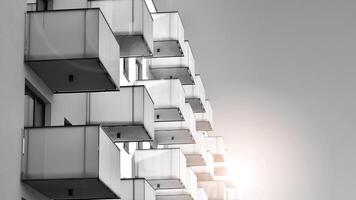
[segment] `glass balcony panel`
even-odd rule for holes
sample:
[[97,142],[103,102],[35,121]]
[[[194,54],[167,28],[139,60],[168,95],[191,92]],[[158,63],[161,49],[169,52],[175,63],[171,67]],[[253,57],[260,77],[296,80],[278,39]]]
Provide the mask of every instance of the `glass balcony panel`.
[[128,200],[132,199],[133,200],[137,199],[138,200],[155,200],[156,198],[156,193],[153,187],[144,179],[138,179],[134,178],[132,179],[122,179],[121,182],[121,194],[120,192],[121,199]]
[[190,167],[196,175],[199,182],[200,181],[208,181],[213,180],[214,172],[214,163],[212,154],[210,152],[206,152],[205,155],[205,165],[203,166],[192,166]]
[[134,174],[136,178],[144,178],[156,189],[184,189],[186,184],[186,161],[183,154],[181,153],[180,149],[148,149],[146,150],[136,150],[134,154]]
[[213,129],[213,119],[211,105],[209,101],[210,100],[206,100],[203,104],[204,107],[206,112],[204,113],[195,113],[196,121],[196,127],[198,131],[212,131]]
[[178,79],[173,79],[169,80],[150,80],[136,81],[134,85],[143,85],[147,88],[148,92],[152,98],[154,103],[155,111],[155,122],[177,121],[185,119],[186,114],[185,108],[184,91],[180,82]]
[[31,128],[25,129],[24,136],[24,148],[22,158],[22,181],[23,181],[38,191],[52,199],[102,198],[118,198],[120,182],[120,151],[112,142],[104,132],[100,126],[75,126],[71,127],[57,127]]
[[204,189],[200,188],[198,188],[197,193],[197,199],[200,200],[208,200],[208,198],[206,194]]
[[182,121],[159,122],[154,122],[155,131],[155,135],[156,141],[161,145],[176,144],[191,144],[195,143],[195,137],[196,133],[195,120],[194,114],[189,104],[185,104],[185,107],[184,107],[186,115],[185,119]]
[[190,103],[192,108],[195,113],[206,113],[204,105],[205,99],[205,91],[204,86],[202,82],[201,77],[200,75],[195,75],[194,78],[195,85],[183,85],[183,86],[185,93],[186,102]]
[[188,167],[186,171],[187,175],[186,187],[185,189],[169,189],[157,190],[156,195],[157,199],[166,200],[172,200],[176,199],[178,200],[182,199],[193,200],[197,199],[197,179],[193,171],[189,168]]
[[208,136],[210,137],[205,137],[206,148],[212,153],[214,160],[214,162],[224,162],[225,160],[225,148],[223,138],[220,136]]
[[155,79],[172,79],[170,78],[180,79],[182,85],[194,85],[195,64],[195,60],[190,46],[188,41],[185,41],[183,46],[184,56],[182,57],[162,57],[152,58],[149,62],[150,71],[152,75],[153,75]]
[[54,100],[52,104],[52,115],[51,117],[52,125],[63,125],[63,119],[66,118],[72,125],[91,124],[101,124],[104,130],[114,142],[141,141],[151,141],[154,137],[154,107],[153,102],[144,86],[129,86],[127,87],[122,87],[120,92],[81,93],[59,94],[54,95]]
[[184,29],[180,18],[178,12],[162,12],[160,13],[153,13],[151,14],[154,20],[153,23],[153,29],[154,51],[154,57],[182,56],[184,55],[182,48],[184,41]]
[[121,57],[152,56],[153,48],[153,19],[144,0],[89,0],[88,3],[89,7],[94,8],[100,8],[107,20],[114,33],[116,38],[120,45],[121,49],[120,53]]
[[225,185],[223,181],[200,181],[202,182],[198,182],[198,186],[204,189],[208,197],[208,199],[221,200],[225,200],[225,194],[226,190]]
[[53,92],[103,91],[104,90],[118,90],[119,86],[119,68],[120,48],[111,30],[99,9],[84,9],[82,10],[62,10],[38,12],[28,12],[26,22],[27,26],[25,52],[25,61],[30,68],[42,79]]

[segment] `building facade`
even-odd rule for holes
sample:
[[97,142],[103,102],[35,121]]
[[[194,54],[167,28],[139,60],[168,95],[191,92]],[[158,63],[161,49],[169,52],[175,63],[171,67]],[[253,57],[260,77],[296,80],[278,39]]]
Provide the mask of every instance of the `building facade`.
[[238,200],[233,183],[229,180],[223,138],[212,134],[213,126],[212,107],[206,96],[202,78],[195,70],[195,61],[191,45],[184,35],[184,28],[179,13],[175,11],[156,10],[155,2],[148,0],[31,0],[21,1],[5,0],[0,3],[1,11],[0,48],[2,53],[0,58],[0,89],[2,96],[0,103],[1,132],[0,149],[0,199],[44,200],[53,199],[89,199],[182,200]]

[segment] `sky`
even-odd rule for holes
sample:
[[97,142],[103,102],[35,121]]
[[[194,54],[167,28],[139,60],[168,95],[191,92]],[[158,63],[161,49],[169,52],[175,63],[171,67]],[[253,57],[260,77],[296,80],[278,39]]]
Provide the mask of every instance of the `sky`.
[[196,61],[196,70],[202,77],[208,97],[211,101],[214,113],[214,134],[224,136],[227,151],[234,166],[237,181],[241,187],[241,200],[317,200],[356,199],[356,125],[356,1],[338,0],[170,0],[155,0],[158,11],[176,10],[180,12],[185,30],[185,38],[190,41]]

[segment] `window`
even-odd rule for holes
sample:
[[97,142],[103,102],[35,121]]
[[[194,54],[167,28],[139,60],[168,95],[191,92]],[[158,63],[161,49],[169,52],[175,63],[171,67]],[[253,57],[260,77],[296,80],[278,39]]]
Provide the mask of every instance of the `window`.
[[64,126],[72,126],[72,122],[71,124],[70,121],[65,118],[64,119]]
[[142,72],[143,74],[142,67],[142,63],[138,60],[136,58],[136,80],[143,80],[143,76]]
[[53,4],[52,0],[36,0],[36,9],[37,11],[41,11],[52,10],[53,8]]
[[40,127],[45,125],[45,104],[31,89],[26,86],[25,89],[25,108],[24,112],[25,126],[28,127]]
[[123,61],[123,73],[127,80],[127,81],[131,81],[129,79],[129,58],[124,58]]

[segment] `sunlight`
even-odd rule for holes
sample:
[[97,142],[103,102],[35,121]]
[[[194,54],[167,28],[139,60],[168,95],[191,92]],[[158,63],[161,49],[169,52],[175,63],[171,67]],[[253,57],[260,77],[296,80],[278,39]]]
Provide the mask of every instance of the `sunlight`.
[[247,160],[240,160],[240,162],[229,162],[229,174],[230,178],[237,186],[239,188],[242,190],[247,190],[254,186],[256,178],[256,175],[255,168],[251,162]]

